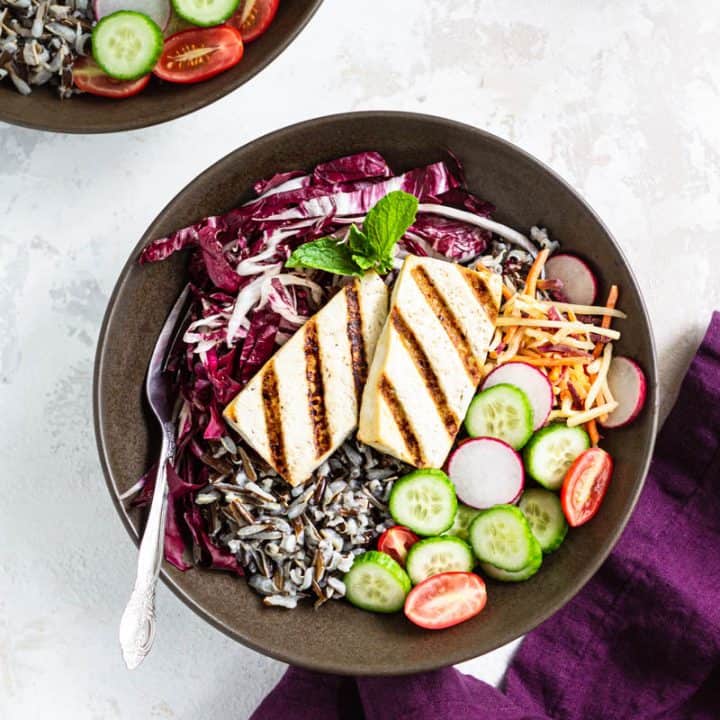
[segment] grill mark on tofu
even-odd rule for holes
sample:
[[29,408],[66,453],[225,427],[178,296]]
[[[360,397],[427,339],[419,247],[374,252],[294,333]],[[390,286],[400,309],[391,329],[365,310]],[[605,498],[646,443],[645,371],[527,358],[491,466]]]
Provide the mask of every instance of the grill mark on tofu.
[[305,374],[307,382],[307,392],[309,413],[313,429],[313,439],[317,458],[327,453],[331,449],[332,443],[329,430],[323,378],[322,367],[317,324],[314,318],[307,322],[304,331]]
[[425,462],[421,446],[405,409],[397,394],[395,387],[384,373],[380,378],[378,384],[379,391],[388,406],[402,438],[415,466],[420,467],[424,466]]
[[410,272],[428,304],[442,325],[452,344],[455,348],[472,383],[477,386],[482,374],[482,370],[473,351],[472,346],[463,329],[445,298],[439,291],[425,268],[421,266],[417,266]]
[[362,314],[358,290],[358,285],[356,281],[345,287],[347,315],[346,331],[350,346],[351,364],[355,389],[356,400],[359,405],[363,389],[367,379],[368,367],[362,324]]
[[473,292],[478,302],[482,307],[491,322],[494,323],[498,314],[498,309],[492,294],[485,279],[475,272],[459,267],[458,268]]
[[289,476],[285,446],[277,378],[274,362],[270,361],[267,365],[262,377],[262,399],[268,442],[272,463],[279,474],[284,477]]
[[424,382],[435,405],[439,415],[450,437],[454,438],[459,429],[458,418],[450,406],[437,376],[424,349],[398,308],[394,307],[391,312],[391,319],[393,327],[400,337],[406,350],[410,356]]

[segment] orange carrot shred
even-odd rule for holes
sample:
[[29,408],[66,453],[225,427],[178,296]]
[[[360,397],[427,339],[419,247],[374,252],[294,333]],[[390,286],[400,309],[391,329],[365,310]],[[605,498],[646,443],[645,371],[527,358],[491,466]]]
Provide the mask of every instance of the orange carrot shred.
[[[612,285],[609,292],[606,304],[606,308],[610,309],[614,309],[616,305],[618,297],[618,288],[616,285]],[[611,324],[612,318],[608,315],[602,317],[601,327],[605,329],[609,329]],[[597,343],[593,352],[593,357],[598,358],[603,351],[603,343]]]
[[502,286],[502,295],[505,300],[509,300],[513,295],[512,291],[504,284]]
[[569,356],[561,358],[539,358],[523,355],[523,362],[532,365],[540,367],[551,367],[575,365],[585,365],[591,362],[591,358],[583,357],[577,357]]
[[592,443],[593,447],[597,447],[600,440],[600,436],[597,428],[597,424],[595,419],[591,419],[593,420],[588,421],[585,426]]
[[525,294],[534,297],[536,293],[536,287],[537,281],[542,270],[549,255],[549,249],[545,248],[538,253],[528,273],[525,286]]

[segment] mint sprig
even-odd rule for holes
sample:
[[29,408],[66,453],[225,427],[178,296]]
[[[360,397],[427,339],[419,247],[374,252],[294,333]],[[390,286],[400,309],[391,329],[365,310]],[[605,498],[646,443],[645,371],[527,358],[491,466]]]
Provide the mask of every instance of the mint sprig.
[[413,195],[400,191],[394,191],[387,194],[370,209],[364,221],[362,231],[354,224],[350,225],[346,243],[331,237],[323,238],[305,243],[296,249],[291,255],[286,264],[289,268],[301,267],[317,269],[336,274],[360,276],[372,268],[382,275],[392,270],[395,246],[415,220],[419,200]]

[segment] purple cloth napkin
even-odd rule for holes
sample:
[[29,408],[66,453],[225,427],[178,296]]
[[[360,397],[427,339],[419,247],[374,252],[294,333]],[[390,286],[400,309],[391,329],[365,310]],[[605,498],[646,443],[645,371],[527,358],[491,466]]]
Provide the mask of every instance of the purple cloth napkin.
[[437,720],[441,719],[552,720],[700,720],[720,718],[720,313],[715,313],[703,342],[686,375],[676,405],[661,432],[645,489],[629,524],[609,559],[575,599],[525,638],[508,671],[501,690],[450,668],[401,678],[348,678],[318,674],[291,668],[252,716],[252,720],[351,720]]

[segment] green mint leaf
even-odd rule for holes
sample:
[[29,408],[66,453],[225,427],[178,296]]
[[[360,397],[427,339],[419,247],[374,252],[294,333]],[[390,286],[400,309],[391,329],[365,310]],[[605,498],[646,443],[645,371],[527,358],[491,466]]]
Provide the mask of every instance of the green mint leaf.
[[301,267],[317,269],[340,275],[362,275],[362,270],[353,259],[353,254],[348,245],[342,244],[333,238],[328,237],[306,243],[295,249],[286,263],[286,267],[292,268]]
[[348,233],[348,245],[352,252],[359,255],[370,256],[372,249],[367,237],[354,223],[350,225]]
[[402,237],[415,220],[418,206],[418,199],[413,195],[400,191],[394,191],[389,193],[374,205],[368,213],[363,224],[363,231],[372,250],[369,254],[383,261],[383,265],[387,265],[387,260],[392,258],[395,245]]
[[375,259],[367,257],[363,255],[352,254],[352,260],[363,270],[368,270],[372,268],[376,267],[378,261]]

